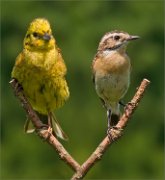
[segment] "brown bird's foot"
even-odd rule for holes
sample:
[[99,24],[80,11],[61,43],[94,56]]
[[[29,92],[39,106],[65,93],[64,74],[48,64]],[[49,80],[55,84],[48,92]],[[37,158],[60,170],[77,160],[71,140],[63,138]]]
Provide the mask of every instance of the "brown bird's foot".
[[126,107],[126,104],[121,100],[120,99],[119,103],[121,106]]
[[133,102],[129,102],[127,103],[125,108],[128,109],[129,107],[130,106],[135,107],[136,105],[137,104]]
[[111,126],[113,127],[109,127],[107,131],[107,134],[110,141],[114,141],[120,137],[121,137],[122,133],[122,130],[124,130],[115,126]]

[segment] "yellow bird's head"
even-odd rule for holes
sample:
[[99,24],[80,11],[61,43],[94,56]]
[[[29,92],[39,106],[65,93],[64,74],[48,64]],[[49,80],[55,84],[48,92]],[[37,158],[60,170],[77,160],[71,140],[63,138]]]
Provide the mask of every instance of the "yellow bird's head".
[[54,48],[55,46],[55,40],[52,34],[52,31],[49,23],[46,19],[42,18],[37,18],[31,22],[25,37],[24,40],[24,48],[29,50],[32,51],[41,51],[45,50],[46,51]]

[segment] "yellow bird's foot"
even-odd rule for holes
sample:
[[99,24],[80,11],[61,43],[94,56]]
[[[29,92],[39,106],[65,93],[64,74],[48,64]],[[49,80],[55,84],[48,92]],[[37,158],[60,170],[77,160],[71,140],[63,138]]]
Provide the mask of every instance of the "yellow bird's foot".
[[51,134],[52,136],[53,130],[53,129],[49,126],[47,130],[50,138]]
[[[36,129],[37,134],[45,140],[49,139],[49,138],[53,133],[53,131],[51,127],[45,124],[45,125],[38,129]],[[41,135],[42,133],[42,136]]]
[[115,126],[111,126],[113,127],[109,127],[107,131],[107,134],[110,141],[114,141],[120,137],[121,137],[122,133],[122,130],[124,130]]
[[8,83],[13,83],[14,82],[15,83],[15,87],[16,93],[18,93],[23,90],[23,88],[21,84],[20,84],[16,78],[12,78],[12,80]]

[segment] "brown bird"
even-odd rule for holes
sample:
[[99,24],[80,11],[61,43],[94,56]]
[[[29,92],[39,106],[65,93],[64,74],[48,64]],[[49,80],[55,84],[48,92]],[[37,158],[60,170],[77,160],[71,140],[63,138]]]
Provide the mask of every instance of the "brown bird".
[[103,36],[99,44],[97,52],[94,58],[92,66],[93,76],[95,87],[97,94],[103,103],[107,111],[108,125],[108,130],[109,130],[114,126],[116,125],[120,117],[120,102],[122,98],[123,98],[127,91],[130,83],[130,78],[131,66],[130,59],[126,53],[126,49],[128,42],[132,41],[133,40],[139,39],[139,36],[130,35],[126,32],[120,31],[115,30],[107,33]]

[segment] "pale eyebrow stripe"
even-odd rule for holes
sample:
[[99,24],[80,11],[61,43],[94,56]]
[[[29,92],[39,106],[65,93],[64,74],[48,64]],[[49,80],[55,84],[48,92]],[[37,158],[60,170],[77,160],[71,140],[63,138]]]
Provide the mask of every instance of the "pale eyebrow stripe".
[[111,33],[107,35],[106,35],[101,39],[101,43],[108,39],[112,34]]

